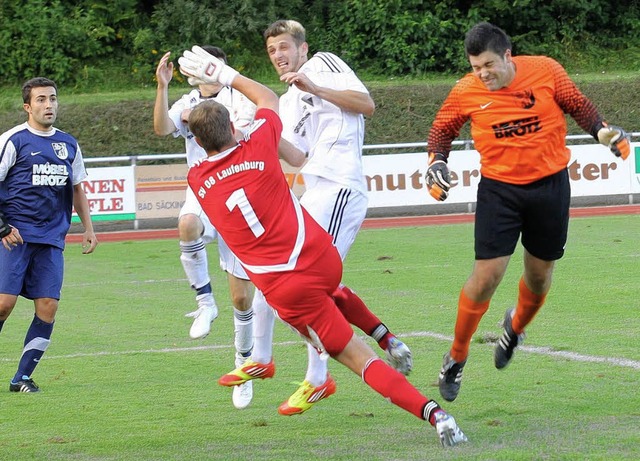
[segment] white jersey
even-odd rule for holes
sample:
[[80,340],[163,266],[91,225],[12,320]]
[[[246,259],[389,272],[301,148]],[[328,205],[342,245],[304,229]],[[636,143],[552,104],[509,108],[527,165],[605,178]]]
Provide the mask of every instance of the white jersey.
[[228,87],[223,87],[219,93],[214,97],[210,98],[203,98],[198,89],[193,89],[190,93],[186,94],[173,104],[169,110],[169,116],[176,127],[176,131],[172,134],[175,137],[181,136],[185,138],[185,144],[187,159],[187,163],[189,167],[193,166],[197,161],[207,157],[206,152],[197,143],[193,135],[186,124],[182,122],[181,113],[186,109],[192,109],[202,102],[209,100],[213,100],[225,106],[229,112],[231,121],[236,129],[243,132],[250,124],[253,120],[256,110],[256,106],[245,96],[241,93]]
[[[324,178],[366,194],[367,190],[362,165],[362,150],[364,139],[364,115],[343,111],[335,105],[312,94],[302,91],[292,84],[286,93],[280,97],[280,114],[283,124],[282,137],[304,152],[308,153],[309,159],[301,171],[306,177],[310,175]],[[318,52],[297,71],[307,75],[314,84],[335,90],[352,90],[369,94],[368,90],[347,64],[334,54],[325,52]]]

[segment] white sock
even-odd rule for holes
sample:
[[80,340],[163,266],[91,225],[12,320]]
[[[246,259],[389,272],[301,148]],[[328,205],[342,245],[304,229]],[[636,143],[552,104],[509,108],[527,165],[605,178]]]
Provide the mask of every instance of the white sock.
[[312,386],[316,387],[325,383],[328,375],[328,367],[327,358],[318,353],[317,349],[307,342],[308,358],[308,365],[305,378]]
[[254,320],[253,324],[254,336],[253,352],[251,356],[254,361],[260,363],[268,363],[272,360],[273,346],[273,332],[275,321],[275,316],[271,308],[268,304],[261,291],[256,289],[252,305]]
[[234,342],[237,354],[236,355],[236,366],[240,366],[250,354],[253,346],[253,312],[252,307],[245,311],[241,311],[234,307],[234,328],[235,338]]
[[200,237],[198,240],[186,242],[180,241],[180,248],[181,252],[180,259],[190,285],[195,289],[201,288],[210,282],[208,267],[208,262],[206,249],[203,241]]

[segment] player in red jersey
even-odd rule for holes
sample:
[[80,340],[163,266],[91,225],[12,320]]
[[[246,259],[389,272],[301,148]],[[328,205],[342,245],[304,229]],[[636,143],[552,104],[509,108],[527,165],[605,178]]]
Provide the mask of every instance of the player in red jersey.
[[[180,57],[180,71],[193,81],[218,82],[230,86],[244,94],[257,105],[255,120],[242,141],[235,140],[228,112],[225,107],[212,101],[200,104],[190,115],[190,128],[198,143],[207,151],[208,157],[191,168],[188,174],[188,183],[198,198],[204,210],[246,270],[251,280],[261,291],[278,316],[320,351],[334,358],[362,377],[368,385],[396,405],[435,426],[442,445],[454,446],[467,440],[451,416],[444,412],[436,402],[424,396],[400,373],[381,360],[369,346],[353,332],[350,325],[338,309],[332,296],[342,277],[342,261],[328,233],[302,208],[290,189],[280,166],[278,152],[282,124],[277,114],[278,98],[270,89],[245,77],[197,47]],[[262,365],[253,377],[267,378],[273,375],[273,363]]]
[[524,272],[519,283],[519,294],[515,309],[508,309],[505,315],[503,333],[494,351],[495,366],[499,369],[506,367],[524,336],[524,330],[542,306],[550,288],[555,260],[562,258],[567,238],[570,198],[570,189],[567,168],[571,153],[565,144],[567,129],[564,113],[568,113],[580,126],[619,157],[626,158],[630,152],[629,138],[622,128],[607,126],[590,100],[582,94],[559,63],[545,56],[512,56],[510,39],[502,29],[485,22],[476,25],[468,32],[465,41],[465,51],[473,70],[456,83],[437,114],[428,137],[429,163],[427,183],[431,195],[439,201],[447,198],[450,185],[447,159],[452,143],[465,123],[470,120],[473,140],[481,159],[481,179],[479,184],[475,220],[475,262],[472,273],[460,292],[454,340],[450,351],[445,354],[439,378],[440,394],[451,402],[458,394],[471,339],[501,280],[520,237],[524,248]]

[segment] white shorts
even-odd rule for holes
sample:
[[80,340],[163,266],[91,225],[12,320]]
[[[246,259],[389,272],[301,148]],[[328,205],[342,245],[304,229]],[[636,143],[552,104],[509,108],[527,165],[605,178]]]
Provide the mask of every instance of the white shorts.
[[366,195],[359,191],[323,178],[305,176],[305,183],[306,189],[299,202],[307,211],[333,238],[333,243],[343,260],[344,260],[366,216],[368,204],[368,199]]
[[186,192],[185,201],[179,213],[179,218],[186,214],[193,214],[199,217],[203,225],[204,230],[201,236],[206,245],[217,239],[218,243],[219,261],[222,270],[240,279],[249,280],[248,276],[240,262],[231,251],[210,221],[208,217],[204,212],[201,206],[191,188],[187,188]]

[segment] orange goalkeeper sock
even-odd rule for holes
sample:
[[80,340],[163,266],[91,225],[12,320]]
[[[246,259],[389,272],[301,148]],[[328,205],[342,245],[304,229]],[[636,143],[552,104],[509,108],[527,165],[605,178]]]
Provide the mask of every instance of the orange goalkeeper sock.
[[519,283],[519,293],[517,305],[514,316],[512,320],[512,328],[515,334],[521,334],[526,326],[531,322],[545,301],[547,293],[541,295],[532,292],[527,286],[523,276]]
[[452,346],[450,353],[452,358],[457,362],[463,362],[467,357],[472,337],[476,330],[482,317],[488,309],[491,300],[479,302],[471,300],[465,293],[463,288],[460,293],[454,340]]

